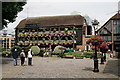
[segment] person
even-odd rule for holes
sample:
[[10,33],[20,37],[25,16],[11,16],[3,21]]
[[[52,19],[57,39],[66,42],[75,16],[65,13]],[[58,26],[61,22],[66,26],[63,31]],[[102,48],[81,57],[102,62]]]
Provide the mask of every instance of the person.
[[25,54],[23,49],[21,53],[20,53],[21,65],[22,67],[24,65],[25,59]]
[[17,63],[18,53],[16,48],[12,55],[13,57],[14,66],[17,66]]
[[32,53],[31,49],[29,49],[28,54],[28,65],[32,65]]

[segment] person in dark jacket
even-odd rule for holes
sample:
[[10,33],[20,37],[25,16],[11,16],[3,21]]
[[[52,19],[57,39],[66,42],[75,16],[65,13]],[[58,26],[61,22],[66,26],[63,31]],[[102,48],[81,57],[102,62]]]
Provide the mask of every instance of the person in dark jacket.
[[18,65],[17,64],[17,62],[18,54],[17,49],[16,48],[12,55],[13,57],[14,66]]

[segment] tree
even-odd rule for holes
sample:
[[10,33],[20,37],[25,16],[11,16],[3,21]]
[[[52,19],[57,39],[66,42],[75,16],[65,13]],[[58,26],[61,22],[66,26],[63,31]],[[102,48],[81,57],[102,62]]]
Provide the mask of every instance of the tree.
[[27,3],[25,2],[2,2],[2,29],[6,27],[8,27],[6,26],[10,23],[13,23],[16,19],[18,13],[23,10],[23,6]]

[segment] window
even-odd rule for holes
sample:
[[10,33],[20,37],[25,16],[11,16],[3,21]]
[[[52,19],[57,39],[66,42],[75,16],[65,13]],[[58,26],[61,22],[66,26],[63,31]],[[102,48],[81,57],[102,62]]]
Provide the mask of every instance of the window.
[[102,29],[100,33],[101,34],[110,34],[106,29]]
[[114,34],[120,34],[120,20],[114,20]]
[[111,31],[112,31],[112,21],[109,21],[106,25],[107,28]]

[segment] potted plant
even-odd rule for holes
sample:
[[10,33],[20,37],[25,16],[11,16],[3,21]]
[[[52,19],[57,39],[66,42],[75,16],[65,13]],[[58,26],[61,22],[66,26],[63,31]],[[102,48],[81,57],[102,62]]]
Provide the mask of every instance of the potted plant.
[[35,38],[32,38],[33,43],[35,40]]
[[65,28],[64,32],[67,33],[68,32],[68,28]]
[[65,37],[65,40],[68,41],[68,37]]
[[57,39],[54,35],[53,40],[54,41],[58,40]]
[[42,41],[45,42],[45,38],[42,38]]

